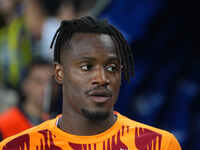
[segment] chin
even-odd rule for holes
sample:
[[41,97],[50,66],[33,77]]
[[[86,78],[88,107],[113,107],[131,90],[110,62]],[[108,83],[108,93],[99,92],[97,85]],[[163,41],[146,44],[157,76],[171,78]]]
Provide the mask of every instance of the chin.
[[95,121],[102,121],[108,119],[111,113],[108,111],[93,111],[86,109],[82,109],[81,111],[84,117],[88,119],[88,120]]

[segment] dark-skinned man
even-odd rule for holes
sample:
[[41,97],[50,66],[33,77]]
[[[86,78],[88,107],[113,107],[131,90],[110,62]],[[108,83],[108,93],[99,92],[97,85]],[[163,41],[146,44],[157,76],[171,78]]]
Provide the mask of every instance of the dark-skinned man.
[[62,86],[63,94],[63,106],[62,114],[52,120],[47,121],[37,126],[5,140],[0,145],[0,149],[5,150],[9,150],[13,149],[18,150],[46,150],[181,150],[180,146],[175,137],[170,133],[129,119],[117,112],[113,110],[114,105],[117,99],[119,93],[121,82],[127,82],[134,73],[134,66],[132,52],[123,36],[116,28],[104,21],[99,21],[90,17],[84,17],[76,19],[62,22],[53,39],[51,46],[54,47],[54,70],[55,80]]

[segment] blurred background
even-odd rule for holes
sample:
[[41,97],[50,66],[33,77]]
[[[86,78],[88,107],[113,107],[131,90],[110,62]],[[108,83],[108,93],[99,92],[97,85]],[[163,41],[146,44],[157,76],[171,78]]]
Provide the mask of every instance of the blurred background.
[[117,104],[114,108],[121,113],[137,121],[170,131],[176,136],[184,150],[198,150],[199,145],[200,125],[200,70],[200,48],[198,39],[200,26],[198,23],[199,14],[197,2],[189,2],[166,0],[152,0],[150,1],[142,0],[38,0],[0,0],[0,103],[0,140],[38,124],[61,113],[61,107],[62,103],[60,87],[55,83],[52,73],[52,66],[53,50],[49,48],[54,34],[62,19],[70,19],[82,16],[89,15],[102,19],[106,19],[120,30],[128,41],[134,53],[135,63],[135,77],[128,83],[123,83]]

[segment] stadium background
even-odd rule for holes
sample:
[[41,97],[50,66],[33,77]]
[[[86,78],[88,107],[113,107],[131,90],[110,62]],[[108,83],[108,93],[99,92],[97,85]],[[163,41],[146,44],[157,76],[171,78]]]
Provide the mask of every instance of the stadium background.
[[[36,6],[27,7],[33,0],[22,1],[18,0],[7,0],[15,3],[15,6],[9,10],[9,14],[18,14],[10,18],[4,14],[0,6],[0,75],[1,79],[0,99],[1,103],[0,112],[4,111],[5,93],[1,91],[10,90],[20,96],[20,85],[26,71],[26,68],[32,59],[43,58],[51,62],[52,56],[52,52],[47,48],[51,39],[49,35],[54,33],[59,23],[59,19],[56,12],[62,5],[66,6],[64,14],[70,18],[77,17],[89,14],[102,19],[106,19],[123,33],[131,46],[134,53],[135,63],[135,76],[129,83],[123,83],[117,104],[116,103],[115,109],[125,115],[135,120],[167,130],[171,132],[178,138],[183,150],[199,150],[200,122],[200,113],[199,109],[200,103],[200,67],[199,36],[199,32],[198,18],[199,20],[198,5],[193,2],[189,2],[166,0],[153,0],[149,1],[143,0],[43,0],[38,3],[35,1],[42,11],[37,14]],[[30,33],[27,38],[23,35],[28,41],[24,50],[20,50],[21,56],[16,55],[15,60],[11,59],[4,59],[8,55],[13,55],[12,52],[8,54],[8,46],[19,42],[21,38],[17,36],[13,39],[17,42],[3,42],[6,36],[14,37],[15,29],[9,32],[3,32],[4,28],[9,26],[16,18],[24,17],[28,11],[30,20],[37,18],[31,22],[28,29]],[[57,92],[54,98],[46,98],[49,102],[45,102],[44,111],[49,113],[52,117],[61,112],[61,93]],[[44,18],[50,22],[50,26],[46,25],[46,29],[39,33],[40,21]],[[18,105],[22,102],[21,95],[20,97],[14,104],[8,106]],[[0,5],[4,4],[5,0],[0,0]],[[58,20],[55,21],[49,20],[53,18]],[[11,62],[17,65],[13,67]],[[5,21],[6,17],[11,20]],[[31,52],[26,52],[28,48]],[[51,95],[49,90],[47,94]],[[10,81],[11,78],[16,80]]]

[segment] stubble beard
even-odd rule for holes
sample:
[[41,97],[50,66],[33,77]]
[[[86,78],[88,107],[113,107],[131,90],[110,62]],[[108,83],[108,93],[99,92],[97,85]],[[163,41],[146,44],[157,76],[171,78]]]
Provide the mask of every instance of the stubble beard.
[[110,114],[110,112],[105,111],[107,112],[95,111],[91,111],[87,109],[81,109],[81,111],[85,118],[86,118],[91,121],[96,122],[103,121],[109,118]]

